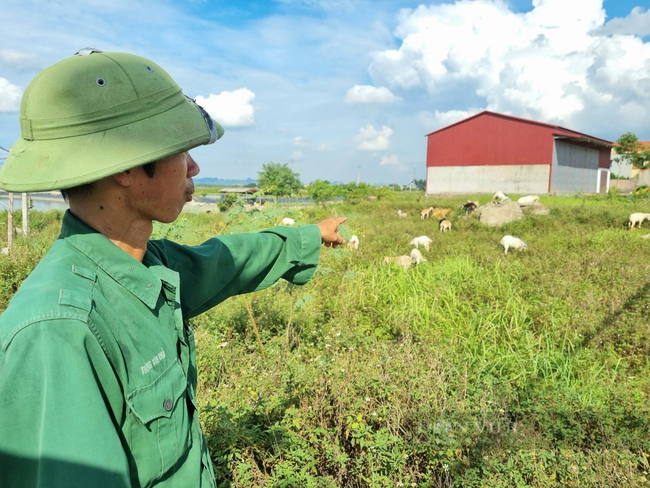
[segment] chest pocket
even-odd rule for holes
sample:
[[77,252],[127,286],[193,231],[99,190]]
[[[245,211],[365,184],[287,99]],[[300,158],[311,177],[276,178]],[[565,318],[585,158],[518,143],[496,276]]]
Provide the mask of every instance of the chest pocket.
[[127,421],[131,438],[129,443],[132,449],[132,458],[137,464],[132,472],[137,474],[140,485],[144,487],[152,485],[187,456],[192,443],[189,425],[191,421],[187,406],[186,395],[187,381],[182,368],[178,360],[174,360],[169,367],[149,384],[133,391],[127,397],[127,403],[130,409]]

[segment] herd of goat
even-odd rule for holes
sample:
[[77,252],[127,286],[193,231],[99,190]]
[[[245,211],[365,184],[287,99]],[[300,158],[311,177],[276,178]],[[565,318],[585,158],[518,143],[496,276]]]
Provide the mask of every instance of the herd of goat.
[[[413,238],[408,244],[413,247],[409,255],[391,256],[386,256],[382,259],[384,264],[395,264],[407,268],[414,264],[418,264],[428,261],[422,254],[418,247],[422,246],[428,252],[433,241],[429,236],[424,235]],[[447,215],[453,210],[450,208],[434,207],[432,206],[421,210],[420,215],[420,219],[425,220],[425,219],[434,218],[438,219],[438,227],[441,232],[450,231],[452,227],[451,221],[447,220]],[[527,247],[526,243],[522,240],[516,237],[510,235],[506,235],[501,239],[500,244],[504,249],[504,253],[507,254],[509,249],[515,249],[519,251],[524,251]],[[460,206],[461,211],[468,215],[476,210],[480,205],[478,201],[468,200],[468,202]],[[539,201],[539,196],[535,195],[530,195],[525,197],[521,197],[517,202],[521,206],[531,205]],[[497,191],[492,198],[492,202],[499,204],[511,201],[511,199],[501,191]],[[352,249],[358,249],[359,243],[358,236],[353,235],[347,245]],[[408,214],[400,209],[396,211],[399,218],[407,218]]]
[[[433,241],[429,236],[424,235],[413,238],[409,243],[412,248],[410,255],[386,256],[382,259],[384,264],[395,264],[407,268],[427,261],[419,249],[421,245],[428,252]],[[419,219],[438,218],[440,232],[452,230],[452,223],[447,219],[447,215],[451,212],[451,208],[429,207],[421,210]],[[506,255],[509,250],[526,251],[527,245],[522,239],[506,234],[499,243],[503,248]],[[644,220],[650,221],[650,213],[641,213],[637,212],[631,214],[627,224],[629,228],[640,227]],[[539,202],[539,195],[529,195],[516,200],[520,206],[529,206]],[[479,207],[479,201],[470,201],[460,206],[459,210],[468,215]],[[492,202],[499,204],[511,201],[510,197],[498,190],[492,198]],[[348,245],[351,249],[358,249],[360,239],[355,235],[349,240]],[[397,210],[398,218],[407,218],[408,214],[401,210]],[[650,237],[648,233],[644,238]]]
[[[409,255],[391,256],[386,256],[382,259],[384,264],[395,264],[407,268],[414,264],[420,264],[427,261],[419,249],[421,245],[428,252],[433,240],[425,235],[413,238],[409,243],[412,249]],[[438,227],[441,232],[449,231],[453,228],[451,222],[446,217],[453,209],[432,206],[421,210],[420,219],[438,218]],[[506,255],[510,249],[521,251],[528,249],[526,243],[519,238],[506,234],[500,241]],[[629,228],[641,228],[641,223],[646,220],[650,221],[650,213],[635,212],[631,214],[627,223]],[[460,211],[464,211],[467,216],[479,208],[479,202],[468,200],[468,202],[460,206]],[[539,195],[529,195],[518,199],[517,203],[521,206],[533,205],[539,201]],[[498,190],[492,198],[492,202],[498,204],[511,201],[510,197]],[[348,247],[355,250],[359,249],[359,237],[353,234],[347,242]],[[295,225],[295,220],[287,217],[282,220],[281,225]],[[407,218],[408,214],[400,209],[396,211],[399,218]],[[641,237],[648,238],[649,234]]]

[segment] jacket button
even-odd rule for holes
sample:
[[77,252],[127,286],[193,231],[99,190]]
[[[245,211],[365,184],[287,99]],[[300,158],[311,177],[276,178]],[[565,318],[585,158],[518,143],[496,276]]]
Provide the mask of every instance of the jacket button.
[[172,410],[173,404],[172,400],[170,399],[165,399],[163,404],[163,408],[168,412]]

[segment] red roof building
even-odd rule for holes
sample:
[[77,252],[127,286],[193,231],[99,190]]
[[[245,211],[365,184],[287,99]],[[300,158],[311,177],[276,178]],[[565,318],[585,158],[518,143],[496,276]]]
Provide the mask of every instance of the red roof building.
[[573,192],[605,193],[609,186],[610,158],[612,142],[553,125],[486,111],[475,115],[427,135],[426,194],[451,193],[492,193],[499,191],[510,193],[528,193],[541,194],[553,192]]

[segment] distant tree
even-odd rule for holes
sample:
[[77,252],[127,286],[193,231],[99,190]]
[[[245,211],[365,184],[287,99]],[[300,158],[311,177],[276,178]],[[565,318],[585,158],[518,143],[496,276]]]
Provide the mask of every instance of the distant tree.
[[287,196],[299,191],[303,186],[300,180],[300,176],[289,168],[288,164],[275,163],[271,162],[263,165],[262,171],[258,172],[258,185],[265,193],[277,196]]
[[308,189],[308,194],[315,202],[320,203],[324,203],[329,200],[337,196],[337,188],[329,183],[329,181],[325,180],[316,180]]
[[227,193],[222,199],[218,206],[219,210],[223,213],[235,205],[239,203],[237,194],[233,193]]
[[645,151],[644,151],[639,154],[639,160],[638,164],[641,169],[646,169],[650,168],[650,149]]
[[636,167],[644,167],[649,162],[650,156],[650,151],[643,151],[644,147],[638,140],[637,136],[630,132],[624,134],[616,141],[619,146],[614,147],[615,152],[620,155],[625,160],[629,162]]
[[417,179],[412,182],[419,191],[424,191],[425,189],[426,181],[422,179]]
[[366,198],[370,195],[370,186],[365,183],[350,183],[344,186],[344,194],[343,194],[345,201],[353,203],[357,203],[362,200]]

